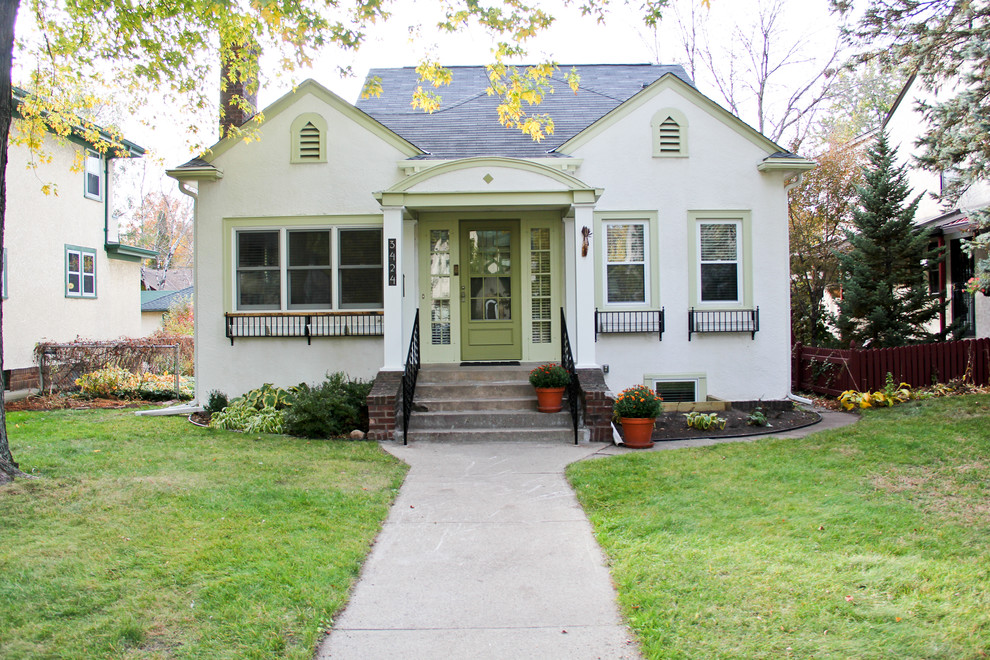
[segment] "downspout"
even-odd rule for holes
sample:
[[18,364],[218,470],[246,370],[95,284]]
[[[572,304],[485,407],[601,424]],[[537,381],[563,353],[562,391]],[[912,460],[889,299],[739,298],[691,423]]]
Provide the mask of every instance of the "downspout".
[[[199,333],[200,325],[198,319],[200,311],[198,301],[200,291],[198,283],[199,269],[196,265],[196,256],[194,252],[193,285],[194,342],[194,369],[196,374],[200,374],[199,355]],[[192,198],[194,206],[193,213],[193,248],[195,252],[198,245],[198,186],[194,189],[190,187],[187,181],[178,180],[179,192]],[[191,405],[202,409],[199,398],[200,390],[200,381],[198,377],[194,383],[194,397]]]
[[103,189],[104,215],[104,234],[105,238],[104,243],[105,249],[109,244],[109,226],[110,204],[110,158],[106,157],[102,159],[104,164]]
[[946,298],[947,278],[945,252],[945,246],[946,244],[944,235],[939,235],[937,244],[943,259],[940,259],[938,267],[938,281],[940,309],[939,313],[940,329],[940,334],[944,335],[946,331]]
[[[785,185],[785,195],[795,188],[803,183],[804,173],[800,172],[794,180],[790,183]],[[812,405],[813,401],[804,397],[801,397],[789,391],[786,398],[802,405]]]

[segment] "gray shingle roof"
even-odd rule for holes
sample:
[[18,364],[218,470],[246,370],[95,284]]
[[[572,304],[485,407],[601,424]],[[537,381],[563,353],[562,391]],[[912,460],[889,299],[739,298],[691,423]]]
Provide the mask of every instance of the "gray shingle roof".
[[184,299],[191,300],[194,292],[194,288],[191,286],[175,291],[164,292],[164,294],[150,301],[142,302],[141,309],[142,312],[164,312],[168,310],[172,304]]
[[498,123],[497,99],[486,94],[489,82],[485,66],[452,66],[453,82],[434,91],[442,97],[441,109],[431,115],[412,107],[410,101],[418,84],[418,75],[413,67],[373,69],[368,74],[369,79],[376,76],[381,80],[382,96],[358,100],[357,107],[427,153],[423,158],[460,158],[477,156],[532,157],[555,155],[549,153],[647,86],[669,72],[694,85],[681,66],[641,64],[623,65],[575,65],[581,84],[577,93],[571,91],[563,76],[572,68],[563,64],[553,76],[554,93],[546,96],[540,105],[529,108],[528,112],[549,114],[555,125],[555,133],[539,143],[517,130],[504,128]]

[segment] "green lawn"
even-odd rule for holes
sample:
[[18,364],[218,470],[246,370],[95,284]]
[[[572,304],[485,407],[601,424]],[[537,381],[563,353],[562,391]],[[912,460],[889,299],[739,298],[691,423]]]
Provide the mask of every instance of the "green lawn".
[[622,609],[641,640],[647,658],[983,658],[990,654],[990,395],[938,399],[867,412],[858,425],[797,440],[767,440],[687,450],[627,455],[572,465],[568,474],[609,558]]
[[341,607],[405,474],[405,467],[369,442],[318,441],[198,429],[179,417],[136,417],[132,411],[9,413],[8,421],[12,450],[22,469],[42,477],[0,488],[0,658],[28,658],[310,658],[322,634]]

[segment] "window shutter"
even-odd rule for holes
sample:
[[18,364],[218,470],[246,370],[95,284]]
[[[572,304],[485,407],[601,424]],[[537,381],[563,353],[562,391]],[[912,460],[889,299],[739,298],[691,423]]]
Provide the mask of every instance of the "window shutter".
[[673,118],[668,116],[658,127],[659,133],[659,147],[661,153],[679,153],[681,150],[681,143],[680,126]]
[[299,136],[299,153],[298,155],[301,160],[319,160],[322,156],[320,146],[320,130],[310,122],[307,122],[300,131]]

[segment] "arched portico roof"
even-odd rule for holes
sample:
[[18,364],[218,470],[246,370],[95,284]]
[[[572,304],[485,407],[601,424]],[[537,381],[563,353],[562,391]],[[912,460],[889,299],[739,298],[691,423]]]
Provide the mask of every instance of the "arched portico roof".
[[594,203],[602,192],[571,175],[545,164],[528,160],[503,157],[473,157],[444,162],[409,176],[387,190],[375,194],[385,206],[472,206],[496,204],[506,206],[535,205],[568,205],[576,203]]

